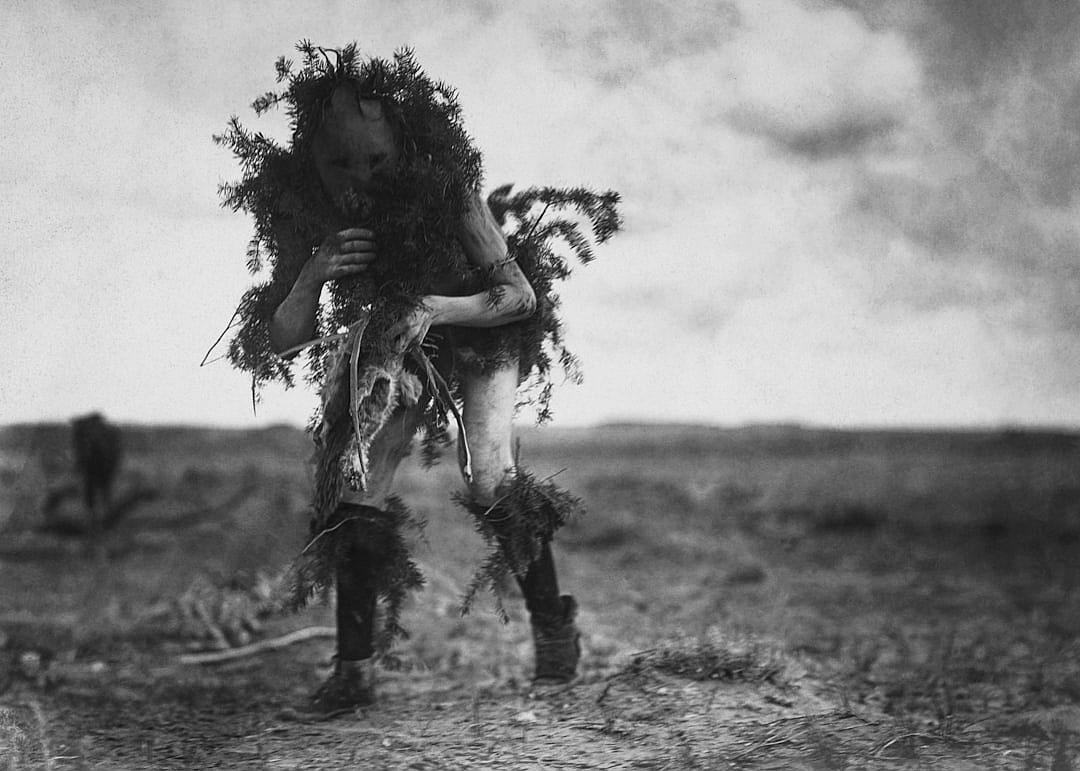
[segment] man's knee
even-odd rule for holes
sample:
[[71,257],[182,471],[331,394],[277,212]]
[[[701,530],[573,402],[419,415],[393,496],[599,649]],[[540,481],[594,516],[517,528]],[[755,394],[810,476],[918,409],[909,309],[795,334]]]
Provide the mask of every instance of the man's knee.
[[516,401],[517,371],[516,362],[483,374],[472,374],[464,378],[463,436],[459,436],[458,446],[460,466],[471,496],[478,502],[489,504],[500,495],[505,484],[514,475],[511,433],[511,425]]
[[458,440],[458,460],[461,473],[472,499],[480,503],[489,504],[502,494],[507,484],[513,477],[515,472],[513,460],[508,441],[504,441],[502,436],[493,436],[492,432],[474,429],[471,433],[467,424],[464,438]]
[[514,476],[513,466],[493,468],[492,467],[473,467],[471,476],[466,476],[465,479],[470,498],[480,504],[489,505],[493,503],[504,494],[507,486]]
[[414,436],[420,424],[421,416],[419,409],[398,409],[373,438],[367,454],[365,485],[362,490],[346,490],[342,495],[343,500],[353,503],[381,507],[393,489],[394,478],[401,463],[410,453]]

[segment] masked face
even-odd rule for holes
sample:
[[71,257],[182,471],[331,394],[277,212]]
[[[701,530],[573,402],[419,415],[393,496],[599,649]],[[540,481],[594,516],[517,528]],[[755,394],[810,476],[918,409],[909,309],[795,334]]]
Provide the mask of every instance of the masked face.
[[375,179],[393,169],[398,160],[399,152],[394,129],[379,100],[358,98],[352,86],[339,86],[332,95],[325,119],[313,138],[312,149],[314,164],[325,190],[340,207],[348,199],[350,194],[363,194],[369,192]]

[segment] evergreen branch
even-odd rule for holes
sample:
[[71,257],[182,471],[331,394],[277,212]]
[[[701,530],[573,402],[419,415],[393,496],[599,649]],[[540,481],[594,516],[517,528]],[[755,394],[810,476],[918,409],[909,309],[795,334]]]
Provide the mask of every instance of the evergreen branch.
[[289,78],[290,78],[293,65],[293,61],[288,59],[283,54],[275,61],[276,78],[276,82],[280,83]]
[[[498,506],[501,503],[508,499],[512,493],[508,492],[495,500],[480,516],[487,522],[495,522],[500,520],[490,516]],[[540,480],[538,484],[543,484],[568,470],[564,468]],[[509,519],[508,515],[502,519]]]

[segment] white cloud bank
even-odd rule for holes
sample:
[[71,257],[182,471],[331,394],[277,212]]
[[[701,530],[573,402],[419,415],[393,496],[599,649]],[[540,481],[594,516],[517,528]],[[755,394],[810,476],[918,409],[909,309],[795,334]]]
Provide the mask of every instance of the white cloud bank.
[[[13,5],[3,12],[1,42],[11,61],[0,95],[16,114],[0,168],[4,200],[0,298],[6,310],[0,341],[12,364],[0,377],[0,421],[57,418],[96,408],[121,419],[248,423],[251,415],[245,379],[222,365],[195,367],[249,282],[242,269],[249,222],[217,208],[216,184],[237,174],[229,156],[209,142],[233,111],[254,123],[246,103],[273,83],[272,62],[303,36],[331,46],[355,40],[379,56],[410,43],[428,70],[458,87],[469,128],[486,154],[489,184],[587,184],[623,193],[628,229],[563,291],[571,345],[585,360],[587,384],[560,392],[555,413],[565,422],[642,418],[726,422],[796,419],[828,423],[1080,422],[1080,366],[1068,316],[1078,281],[1069,268],[1077,218],[1044,174],[1065,156],[1032,154],[1031,98],[1067,121],[1067,104],[1054,89],[1035,92],[1016,80],[962,132],[958,116],[986,94],[938,55],[944,44],[928,32],[941,15],[930,3],[840,5],[782,0],[665,4],[614,0],[604,3],[251,3],[194,14],[179,3],[109,12],[69,3]],[[305,420],[311,397],[269,392],[259,420]],[[1063,53],[1055,65],[1026,70],[1038,83],[1061,83],[1071,60]],[[257,124],[280,132],[280,116]],[[1004,194],[1020,179],[1023,196]]]

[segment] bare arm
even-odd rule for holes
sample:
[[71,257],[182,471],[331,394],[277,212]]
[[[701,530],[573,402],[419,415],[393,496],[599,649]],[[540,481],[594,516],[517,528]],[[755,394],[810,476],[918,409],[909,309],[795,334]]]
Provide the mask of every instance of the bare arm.
[[[400,351],[423,339],[431,326],[449,324],[479,327],[499,326],[529,317],[535,311],[536,301],[534,292],[517,264],[508,259],[505,236],[478,194],[473,193],[458,235],[467,258],[478,269],[492,271],[493,287],[485,291],[465,296],[425,295],[419,307],[391,329],[389,333]],[[376,258],[373,233],[363,229],[349,229],[328,237],[316,253],[304,266],[286,298],[278,307],[271,321],[270,335],[272,349],[279,354],[312,339],[322,287],[327,281],[363,273]]]
[[279,354],[311,339],[314,334],[315,323],[322,287],[327,281],[362,274],[376,257],[372,232],[362,229],[348,229],[329,236],[304,266],[289,293],[275,311],[270,324],[270,340],[272,349]]
[[498,224],[478,193],[473,193],[458,235],[468,261],[478,269],[491,271],[493,285],[491,289],[465,296],[424,295],[421,306],[391,329],[390,333],[401,351],[411,344],[422,340],[431,326],[448,324],[475,327],[495,327],[527,318],[534,313],[536,306],[535,293],[517,264],[508,258],[506,240]]
[[478,194],[474,194],[471,200],[458,236],[468,259],[476,268],[493,271],[494,288],[477,294],[461,297],[427,296],[424,301],[432,310],[433,324],[452,324],[481,327],[497,326],[527,318],[535,311],[536,299],[532,289],[518,265],[508,258],[506,239],[487,206],[481,200]]

